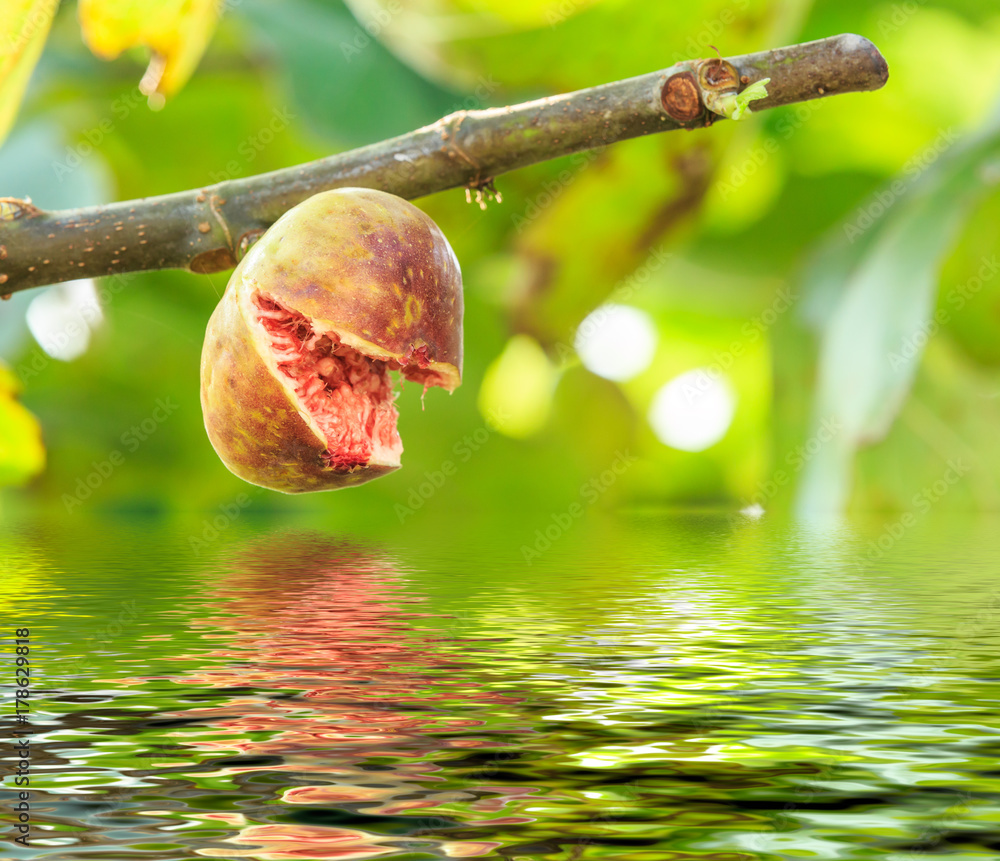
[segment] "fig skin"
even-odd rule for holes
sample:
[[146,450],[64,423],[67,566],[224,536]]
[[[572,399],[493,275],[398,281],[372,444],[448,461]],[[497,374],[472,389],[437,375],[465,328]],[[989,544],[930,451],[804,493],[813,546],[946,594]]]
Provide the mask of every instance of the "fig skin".
[[370,189],[344,188],[317,194],[282,215],[251,249],[235,269],[223,297],[208,323],[201,364],[201,399],[206,430],[216,452],[233,473],[250,483],[287,493],[327,490],[363,483],[398,468],[398,460],[381,462],[373,455],[368,464],[348,470],[331,467],[325,457],[327,440],[295,395],[289,379],[279,370],[252,299],[258,293],[309,319],[315,333],[334,333],[342,343],[373,359],[382,360],[419,384],[454,390],[461,380],[463,299],[460,266],[443,233],[427,215],[400,197]]

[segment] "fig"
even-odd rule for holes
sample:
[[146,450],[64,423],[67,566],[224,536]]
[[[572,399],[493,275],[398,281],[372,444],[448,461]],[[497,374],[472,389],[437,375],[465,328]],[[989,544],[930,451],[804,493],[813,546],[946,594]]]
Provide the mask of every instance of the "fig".
[[453,392],[461,379],[463,297],[459,263],[445,236],[426,214],[402,198],[373,189],[348,188],[319,193],[286,212],[261,237],[238,264],[208,324],[201,360],[201,398],[205,427],[213,447],[229,470],[249,483],[287,493],[329,490],[362,483],[399,468],[402,447],[397,425],[395,377]]

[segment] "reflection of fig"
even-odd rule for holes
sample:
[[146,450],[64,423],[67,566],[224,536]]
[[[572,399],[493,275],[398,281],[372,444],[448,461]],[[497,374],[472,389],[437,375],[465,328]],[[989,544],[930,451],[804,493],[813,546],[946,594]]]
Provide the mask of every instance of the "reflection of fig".
[[285,213],[251,249],[234,271],[224,296],[209,322],[202,356],[201,393],[205,425],[214,448],[231,471],[248,482],[289,493],[331,489],[362,483],[399,467],[402,449],[389,371],[398,370],[406,379],[452,391],[461,381],[463,306],[460,267],[448,242],[433,221],[413,205],[391,194],[367,189],[340,189],[318,194]]

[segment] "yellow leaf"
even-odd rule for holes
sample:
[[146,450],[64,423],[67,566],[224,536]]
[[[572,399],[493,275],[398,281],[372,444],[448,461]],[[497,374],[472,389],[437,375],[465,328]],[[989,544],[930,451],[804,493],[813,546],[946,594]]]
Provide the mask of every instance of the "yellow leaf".
[[177,92],[192,74],[207,46],[216,25],[222,4],[219,0],[79,0],[79,16],[84,39],[94,54],[106,59],[114,59],[125,50],[142,44],[152,50],[152,58],[140,84],[140,90],[149,97],[152,107],[162,103],[164,98]]
[[19,389],[18,381],[6,366],[0,363],[0,486],[23,483],[43,469],[45,462],[45,454],[39,425],[35,417],[16,400],[15,396]]
[[0,0],[0,142],[4,139],[12,125],[32,72],[42,51],[54,14],[58,5],[58,0]]

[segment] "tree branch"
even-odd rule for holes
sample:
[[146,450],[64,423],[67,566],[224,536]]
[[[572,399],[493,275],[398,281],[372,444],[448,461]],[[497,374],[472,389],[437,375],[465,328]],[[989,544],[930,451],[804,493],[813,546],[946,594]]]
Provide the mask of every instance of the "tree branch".
[[78,278],[175,267],[205,274],[232,268],[255,238],[287,210],[315,193],[336,187],[359,186],[381,189],[410,199],[455,187],[489,188],[494,176],[545,160],[656,132],[706,127],[723,118],[706,107],[719,105],[718,98],[769,77],[768,98],[753,103],[754,111],[840,93],[879,89],[889,77],[886,62],[872,43],[857,35],[843,35],[794,46],[729,58],[686,61],[654,73],[513,106],[454,113],[429,126],[398,137],[299,166],[174,194],[80,209],[46,212],[21,199],[0,198],[0,294]]

